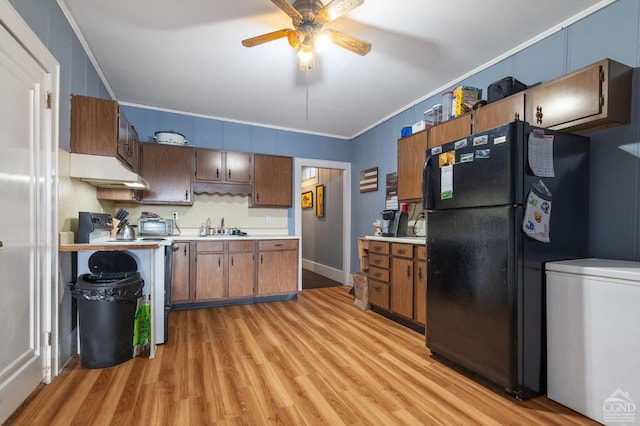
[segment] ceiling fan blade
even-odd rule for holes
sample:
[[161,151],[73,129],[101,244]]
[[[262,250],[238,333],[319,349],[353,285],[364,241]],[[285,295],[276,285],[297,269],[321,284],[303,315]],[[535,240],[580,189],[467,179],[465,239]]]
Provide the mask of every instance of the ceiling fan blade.
[[283,29],[268,33],[254,37],[248,39],[242,40],[242,45],[246,47],[252,47],[268,42],[285,37],[287,37],[289,33],[294,30],[288,29]]
[[270,0],[290,17],[294,20],[298,20],[302,21],[303,17],[302,16],[292,5],[287,2],[287,0]]
[[364,0],[333,0],[326,5],[320,10],[316,13],[316,23],[323,24],[332,21],[346,14],[355,8],[359,6],[364,3]]
[[359,55],[363,56],[367,54],[371,49],[371,44],[367,42],[363,41],[351,36],[334,30],[329,29],[325,29],[321,33],[328,35],[331,41],[335,44],[341,47],[351,51]]

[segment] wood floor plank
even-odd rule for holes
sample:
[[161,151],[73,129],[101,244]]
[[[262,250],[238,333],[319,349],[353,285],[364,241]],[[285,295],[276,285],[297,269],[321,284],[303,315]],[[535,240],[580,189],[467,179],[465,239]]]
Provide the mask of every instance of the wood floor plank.
[[383,425],[449,424],[518,425],[591,425],[596,423],[544,397],[522,402],[474,380],[431,357],[424,336],[372,312],[359,309],[345,286],[302,291],[296,300],[268,303],[170,312],[169,342],[158,348],[154,360],[143,356],[114,367],[96,370],[83,369],[76,357],[51,384],[44,387],[14,420],[15,425],[218,425]]

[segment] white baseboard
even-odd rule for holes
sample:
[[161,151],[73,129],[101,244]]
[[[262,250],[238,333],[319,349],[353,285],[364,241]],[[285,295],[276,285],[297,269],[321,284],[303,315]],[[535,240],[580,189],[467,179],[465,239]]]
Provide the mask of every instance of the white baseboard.
[[341,270],[306,259],[302,259],[302,267],[318,274],[326,277],[335,281],[339,282],[344,285],[351,285],[347,282],[349,281],[344,272]]

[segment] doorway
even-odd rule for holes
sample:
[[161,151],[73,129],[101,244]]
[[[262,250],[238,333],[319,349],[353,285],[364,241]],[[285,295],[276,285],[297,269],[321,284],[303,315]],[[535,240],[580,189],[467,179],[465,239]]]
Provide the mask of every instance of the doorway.
[[[321,271],[314,271],[342,284],[349,284],[349,273],[351,242],[351,219],[350,215],[351,209],[351,164],[346,162],[301,158],[294,158],[294,234],[304,239],[313,237],[303,235],[302,220],[302,208],[301,201],[302,193],[303,167],[314,167],[320,169],[329,169],[340,172],[339,182],[341,187],[342,197],[341,201],[342,207],[341,211],[342,219],[341,233],[342,237],[340,242],[342,251],[342,255],[338,267],[328,268],[323,267]],[[310,265],[302,258],[302,248],[299,252],[299,290],[302,290],[302,274],[303,264]],[[317,206],[316,201],[316,191],[313,191],[314,213]],[[311,265],[310,269],[317,269],[318,265]]]

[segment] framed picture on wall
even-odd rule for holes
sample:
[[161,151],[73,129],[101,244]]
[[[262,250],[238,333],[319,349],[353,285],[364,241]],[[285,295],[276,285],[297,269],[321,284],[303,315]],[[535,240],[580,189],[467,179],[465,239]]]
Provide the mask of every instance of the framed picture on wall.
[[324,217],[324,185],[317,185],[316,188],[316,215],[319,219]]
[[313,207],[313,193],[312,191],[308,191],[301,194],[301,208],[305,209]]

